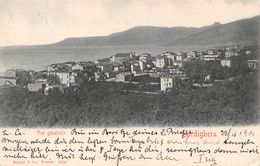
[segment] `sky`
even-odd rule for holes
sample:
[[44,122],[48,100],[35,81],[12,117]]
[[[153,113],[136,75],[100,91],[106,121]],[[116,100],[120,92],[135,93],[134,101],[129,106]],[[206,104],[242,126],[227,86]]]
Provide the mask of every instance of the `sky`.
[[252,17],[260,14],[260,0],[0,0],[0,46],[21,45],[27,45],[48,44],[60,41],[68,37],[75,37],[98,36],[108,35],[112,33],[126,30],[136,26],[144,25],[170,27],[180,26],[195,27],[199,27],[213,24],[215,22],[226,23],[240,19]]

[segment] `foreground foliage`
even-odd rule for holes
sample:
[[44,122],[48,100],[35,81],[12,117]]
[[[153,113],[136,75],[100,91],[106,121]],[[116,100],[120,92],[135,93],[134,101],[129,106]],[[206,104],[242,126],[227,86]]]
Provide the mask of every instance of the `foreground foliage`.
[[249,74],[237,77],[230,81],[226,81],[215,84],[214,86],[206,89],[198,89],[182,88],[174,89],[169,93],[150,94],[125,92],[126,84],[102,82],[95,83],[89,82],[77,89],[71,88],[66,89],[64,94],[54,88],[47,97],[39,92],[35,93],[29,92],[25,89],[19,87],[3,89],[0,90],[0,122],[1,126],[7,126],[16,127],[20,126],[27,127],[64,127],[81,126],[85,127],[96,126],[103,126],[154,125],[210,125],[243,124],[249,124],[256,123],[258,118],[257,109],[259,87],[256,74]]

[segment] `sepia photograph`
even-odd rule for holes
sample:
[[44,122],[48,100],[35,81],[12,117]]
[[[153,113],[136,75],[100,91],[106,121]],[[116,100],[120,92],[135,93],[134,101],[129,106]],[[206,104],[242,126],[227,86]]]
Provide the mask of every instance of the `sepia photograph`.
[[259,124],[259,84],[258,80],[259,60],[259,41],[260,1],[256,0],[129,0],[19,0],[0,0],[0,127],[46,128],[99,127],[123,127],[206,126],[242,126]]

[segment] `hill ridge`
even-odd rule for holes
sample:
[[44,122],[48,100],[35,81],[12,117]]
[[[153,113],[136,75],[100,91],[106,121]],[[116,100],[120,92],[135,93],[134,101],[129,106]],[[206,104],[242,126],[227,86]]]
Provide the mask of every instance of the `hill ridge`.
[[184,26],[168,27],[154,26],[144,25],[133,27],[129,29],[119,32],[112,33],[106,36],[77,37],[68,38],[56,43],[50,45],[52,46],[62,46],[66,47],[77,46],[99,46],[122,45],[145,45],[152,44],[175,45],[203,45],[239,43],[239,42],[256,43],[257,41],[259,25],[260,15],[250,18],[237,20],[229,23],[223,24],[216,22],[210,25],[197,28],[198,27],[182,27]]

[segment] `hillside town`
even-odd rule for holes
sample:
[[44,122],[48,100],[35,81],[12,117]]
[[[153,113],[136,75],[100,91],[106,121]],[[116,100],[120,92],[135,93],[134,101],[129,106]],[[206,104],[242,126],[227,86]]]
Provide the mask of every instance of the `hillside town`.
[[[91,81],[97,82],[101,81],[110,82],[120,82],[128,84],[145,85],[155,86],[155,92],[166,92],[180,85],[190,84],[195,88],[206,88],[214,85],[214,82],[222,81],[220,79],[216,78],[209,74],[200,78],[195,80],[191,78],[185,69],[185,63],[198,60],[208,63],[215,63],[226,69],[236,65],[237,61],[233,61],[234,57],[243,57],[242,59],[247,66],[251,71],[257,71],[259,63],[257,57],[256,48],[252,46],[233,46],[231,47],[208,49],[201,51],[180,52],[176,53],[172,51],[166,51],[156,56],[149,53],[136,54],[135,52],[123,53],[117,53],[107,58],[97,60],[93,62],[92,61],[84,62],[72,62],[57,63],[47,66],[46,70],[38,71],[18,69],[10,70],[6,71],[4,75],[0,76],[0,87],[20,86],[28,89],[28,91],[35,92],[42,91],[46,96],[50,90],[56,88],[62,91],[69,87],[76,87],[80,86],[84,83]],[[134,91],[139,91],[136,89],[131,89]],[[227,79],[232,79],[231,77]]]

